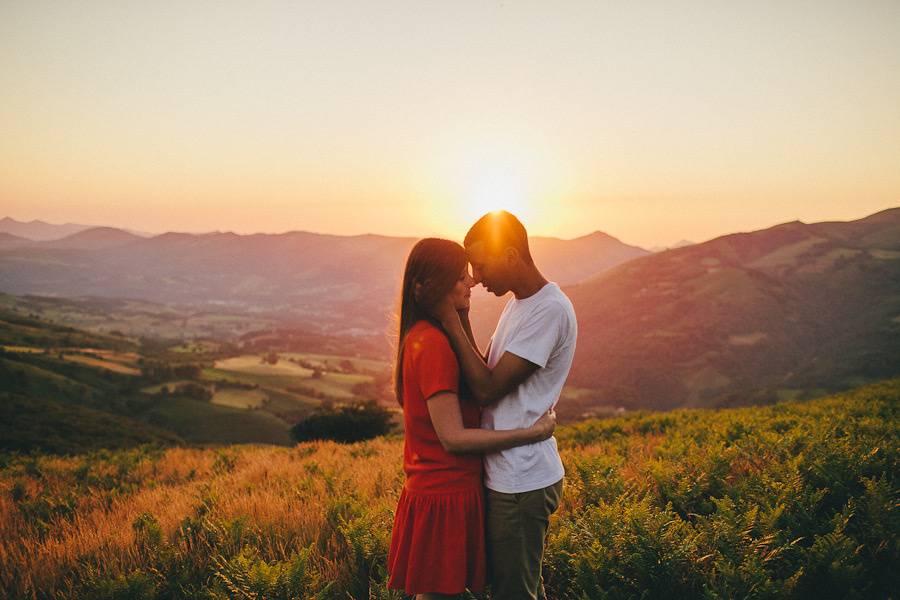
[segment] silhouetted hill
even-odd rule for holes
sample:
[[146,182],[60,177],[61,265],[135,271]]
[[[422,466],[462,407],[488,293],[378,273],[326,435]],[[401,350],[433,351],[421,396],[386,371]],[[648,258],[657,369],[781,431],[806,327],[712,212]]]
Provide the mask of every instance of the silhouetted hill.
[[18,221],[9,217],[4,217],[0,222],[0,232],[11,234],[34,241],[42,241],[59,239],[85,229],[89,228],[89,226],[70,223],[59,225],[50,224],[39,220],[34,220],[27,222]]
[[626,244],[614,237],[599,231],[571,240],[545,237],[534,237],[530,239],[530,248],[539,268],[560,285],[575,284],[626,261],[649,254],[645,249]]
[[725,236],[710,241],[633,260],[581,284],[567,288],[579,318],[579,344],[571,379],[576,385],[599,390],[591,403],[661,408],[717,405],[791,397],[816,390],[845,389],[862,381],[900,374],[900,209],[890,209],[857,221],[808,224],[796,221],[760,231]]
[[0,249],[20,246],[33,243],[32,241],[9,233],[0,232]]
[[[245,235],[218,232],[205,234],[168,233],[144,239],[112,228],[94,228],[52,243],[0,249],[0,279],[5,293],[76,297],[129,298],[194,307],[276,313],[304,325],[313,325],[334,334],[385,332],[395,303],[404,261],[416,239],[374,235],[340,236],[303,232]],[[534,241],[534,255],[549,276],[564,283],[577,281],[596,274],[614,264],[646,252],[598,232],[572,241],[537,237]]]
[[109,227],[92,227],[67,236],[57,240],[42,242],[40,248],[74,249],[81,250],[101,250],[119,247],[140,240],[144,238],[120,229]]

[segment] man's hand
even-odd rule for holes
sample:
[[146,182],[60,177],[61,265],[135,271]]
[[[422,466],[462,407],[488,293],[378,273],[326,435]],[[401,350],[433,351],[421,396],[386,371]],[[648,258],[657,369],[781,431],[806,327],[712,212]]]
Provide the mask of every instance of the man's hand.
[[554,431],[557,421],[557,416],[555,410],[551,408],[539,418],[539,420],[532,425],[530,429],[533,431],[537,441],[542,441],[551,437]]
[[451,297],[447,295],[435,305],[432,315],[435,318],[447,329],[459,321],[460,316]]

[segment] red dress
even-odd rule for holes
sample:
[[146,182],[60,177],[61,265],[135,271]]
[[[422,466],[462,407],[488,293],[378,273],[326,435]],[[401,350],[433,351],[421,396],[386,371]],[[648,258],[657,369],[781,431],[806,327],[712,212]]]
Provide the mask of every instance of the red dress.
[[[426,402],[427,398],[441,391],[459,392],[459,366],[448,340],[439,328],[424,320],[418,322],[410,329],[405,340],[402,373],[404,420],[405,425],[404,468],[406,479],[396,510],[388,561],[389,588],[404,589],[407,594],[429,593],[458,594],[465,590],[480,591],[485,585],[486,565],[482,476],[482,459],[480,454],[454,455],[443,449],[432,424]],[[477,428],[480,424],[480,409],[472,399],[460,399],[464,427]]]

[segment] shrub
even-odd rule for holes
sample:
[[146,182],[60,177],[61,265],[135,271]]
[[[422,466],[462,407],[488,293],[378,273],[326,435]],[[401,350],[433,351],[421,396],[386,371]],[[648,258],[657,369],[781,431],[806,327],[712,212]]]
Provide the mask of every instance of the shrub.
[[339,405],[334,407],[321,407],[312,413],[309,417],[298,423],[291,430],[291,435],[295,441],[329,440],[345,443],[351,443],[365,440],[389,433],[392,428],[391,422],[392,416],[389,410],[372,401]]

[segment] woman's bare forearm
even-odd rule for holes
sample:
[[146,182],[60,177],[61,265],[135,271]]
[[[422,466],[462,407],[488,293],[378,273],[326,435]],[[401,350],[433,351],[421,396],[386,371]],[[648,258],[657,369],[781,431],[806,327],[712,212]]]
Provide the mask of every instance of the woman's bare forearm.
[[531,429],[495,430],[472,428],[464,428],[455,431],[445,439],[441,440],[448,452],[459,454],[494,452],[532,443],[539,441],[539,434]]

